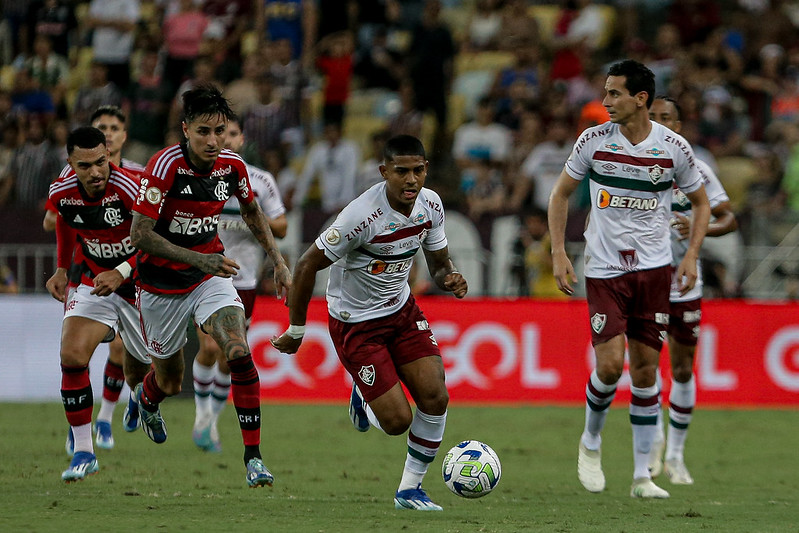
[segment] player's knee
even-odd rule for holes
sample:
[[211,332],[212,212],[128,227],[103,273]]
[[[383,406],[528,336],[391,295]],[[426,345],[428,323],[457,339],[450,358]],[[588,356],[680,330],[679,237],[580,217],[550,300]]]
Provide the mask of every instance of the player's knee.
[[597,376],[602,383],[609,385],[617,383],[621,377],[623,368],[618,368],[617,365],[609,363],[598,363],[596,368]]
[[400,435],[405,433],[409,429],[412,422],[412,416],[409,410],[407,413],[393,413],[387,416],[380,418],[380,424],[385,433],[389,435]]
[[692,364],[679,364],[672,367],[672,373],[674,380],[680,383],[684,383],[688,382],[691,378],[693,373],[692,368]]
[[182,384],[181,380],[173,379],[167,379],[163,384],[159,383],[159,385],[163,391],[167,396],[172,396],[176,395],[180,393],[182,389]]
[[417,404],[418,408],[424,413],[432,415],[441,415],[446,411],[449,400],[449,395],[446,387],[440,387],[439,389],[433,390],[421,395],[418,399]]
[[91,353],[72,346],[62,346],[60,353],[61,364],[67,366],[81,366],[88,365],[91,357]]

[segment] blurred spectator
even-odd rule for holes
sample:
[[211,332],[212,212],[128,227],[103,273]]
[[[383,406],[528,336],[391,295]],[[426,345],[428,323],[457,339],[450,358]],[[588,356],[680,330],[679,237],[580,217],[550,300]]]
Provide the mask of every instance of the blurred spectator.
[[355,142],[342,137],[341,125],[336,122],[325,124],[323,138],[313,144],[310,148],[302,171],[297,182],[293,195],[293,207],[305,207],[303,225],[303,242],[310,242],[317,236],[322,225],[329,217],[336,213],[350,201],[356,197],[355,190],[358,165],[361,160],[360,150]]
[[503,172],[511,152],[512,137],[509,129],[494,121],[494,113],[493,102],[489,97],[484,97],[478,102],[475,120],[464,124],[457,128],[454,135],[452,154],[461,174],[461,188],[467,195],[474,186],[479,168],[488,162],[491,167]]
[[130,59],[133,49],[135,28],[140,16],[140,0],[91,0],[88,13],[83,23],[86,28],[93,30],[92,37],[92,45],[95,62],[106,65],[108,69],[107,78],[122,90],[126,90],[130,77]]
[[209,18],[209,26],[214,32],[218,32],[222,36],[218,44],[221,53],[231,61],[241,62],[241,41],[246,31],[253,22],[255,15],[255,7],[258,0],[205,0],[202,4],[202,10]]
[[309,69],[313,64],[313,48],[317,39],[318,9],[314,0],[254,0],[256,4],[256,30],[261,41],[270,41],[275,42],[282,39],[289,39],[294,59],[300,59],[303,66]]
[[[523,105],[538,98],[542,83],[546,78],[546,74],[539,60],[539,52],[533,41],[517,42],[513,49],[515,60],[513,65],[499,70],[496,75],[489,93],[497,102],[498,121],[513,129],[518,129],[518,109],[514,114],[513,109],[514,104]],[[504,116],[516,117],[503,120]]]
[[340,32],[340,33],[328,35],[321,40],[318,45],[319,53],[316,63],[318,69],[325,77],[325,83],[323,101],[323,119],[326,124],[334,122],[342,124],[344,115],[344,107],[349,96],[354,66],[354,45],[352,35],[348,32]]
[[25,133],[26,137],[24,144],[15,150],[3,176],[0,176],[0,206],[11,205],[27,209],[36,209],[43,210],[51,181],[55,179],[64,165],[64,161],[58,158],[53,150],[53,146],[46,136],[46,130],[42,119],[34,116],[27,121]]
[[390,138],[390,134],[385,130],[375,132],[371,136],[371,151],[368,158],[361,163],[356,176],[355,196],[359,195],[377,183],[384,181],[378,167],[382,164],[384,159],[383,154],[386,142]]
[[164,135],[167,125],[169,107],[173,94],[162,80],[158,66],[158,50],[149,48],[142,53],[137,71],[138,75],[132,82],[123,101],[123,108],[128,118],[128,152],[135,161],[147,162],[152,155],[164,146]]
[[541,47],[539,27],[537,20],[530,15],[527,2],[524,0],[507,0],[504,5],[502,16],[501,30],[498,43],[500,49],[513,51],[518,43],[530,43],[534,46]]
[[40,88],[37,80],[31,77],[30,73],[25,69],[18,70],[14,78],[14,86],[11,94],[11,98],[13,106],[13,113],[25,115],[29,115],[43,122],[46,127],[55,115],[55,107],[52,98],[48,92]]
[[450,30],[440,20],[441,5],[439,0],[426,0],[421,21],[414,28],[408,55],[408,75],[413,81],[417,108],[423,112],[430,110],[434,112],[436,119],[436,129],[432,152],[435,154],[444,148],[448,114],[447,99],[450,92],[453,75],[453,63],[455,48]]
[[66,117],[65,97],[69,72],[69,64],[66,58],[53,52],[50,39],[45,35],[38,35],[34,41],[34,54],[27,59],[24,67],[37,82],[38,86],[49,93],[59,116]]
[[674,0],[668,11],[667,19],[669,23],[673,24],[679,29],[682,45],[686,46],[704,41],[712,31],[721,25],[721,5],[715,0]]
[[262,75],[258,80],[257,86],[258,94],[258,102],[251,106],[248,111],[242,118],[242,127],[245,139],[248,139],[248,143],[243,153],[250,155],[247,160],[255,160],[262,166],[267,151],[278,149],[287,149],[289,145],[285,137],[285,133],[288,120],[287,113],[281,102],[276,96],[273,84],[269,75]]
[[291,157],[298,156],[304,153],[306,144],[312,130],[312,118],[311,102],[314,90],[308,74],[299,60],[292,58],[291,42],[287,39],[280,39],[274,43],[274,51],[269,69],[275,90],[285,111],[287,119],[286,129],[284,134],[292,146]]
[[503,19],[501,10],[502,4],[500,0],[477,0],[467,25],[466,36],[463,42],[463,50],[467,52],[476,52],[488,50],[494,50],[498,48]]
[[398,112],[389,119],[387,128],[390,137],[402,134],[412,135],[418,138],[422,138],[424,120],[424,116],[422,112],[418,110],[415,104],[415,96],[413,90],[413,84],[407,80],[403,80],[399,88],[400,108]]
[[750,245],[761,245],[772,246],[777,244],[779,240],[774,232],[775,224],[783,213],[790,196],[786,196],[786,190],[791,191],[795,190],[795,185],[786,183],[787,188],[783,188],[783,171],[776,154],[765,146],[753,145],[751,151],[752,161],[756,164],[755,181],[749,184],[745,196],[745,203],[742,210],[742,218],[745,222],[743,234]]
[[71,115],[70,127],[71,129],[88,124],[91,114],[99,107],[105,105],[122,106],[122,94],[117,85],[108,80],[108,66],[103,63],[94,61],[89,71],[88,83],[80,88],[76,95]]
[[192,75],[182,83],[174,94],[168,121],[168,128],[179,128],[182,118],[182,95],[186,92],[201,85],[211,84],[218,87],[222,85],[216,78],[216,65],[212,57],[208,56],[200,56],[194,61]]
[[703,96],[704,106],[699,124],[700,136],[700,144],[706,147],[716,158],[728,156],[742,155],[745,143],[749,137],[750,126],[744,110],[739,107],[744,104],[742,100],[735,100],[727,89],[721,86],[714,86],[707,89]]
[[19,142],[19,128],[16,121],[11,121],[4,126],[0,132],[0,176],[4,176]]
[[289,165],[289,161],[285,150],[279,148],[266,151],[264,158],[264,169],[271,173],[274,177],[287,211],[291,211],[293,206],[290,202],[291,193],[296,186],[297,178],[296,174],[293,168]]
[[362,88],[383,88],[394,91],[398,88],[403,73],[402,56],[391,49],[388,45],[386,28],[376,28],[374,33],[371,47],[360,49],[356,57],[354,68],[354,74],[360,78]]
[[254,52],[244,59],[242,67],[242,77],[231,82],[225,87],[224,92],[225,96],[230,102],[231,107],[238,116],[243,116],[248,112],[251,107],[259,102],[259,96],[258,81],[264,74],[266,70],[265,58],[260,52]]
[[775,98],[781,93],[783,86],[783,79],[787,64],[784,49],[780,45],[772,43],[762,47],[754,60],[750,62],[739,82],[747,105],[748,114],[752,121],[752,141],[762,141],[766,126],[772,120],[771,111]]
[[47,136],[51,144],[52,156],[62,162],[66,162],[67,157],[68,155],[66,145],[67,137],[70,131],[67,122],[64,120],[55,120],[49,124],[47,131]]
[[37,36],[45,36],[50,38],[53,51],[60,56],[69,57],[70,47],[79,44],[74,34],[79,22],[75,19],[73,2],[66,0],[38,0],[30,2],[6,2],[4,8],[4,17],[7,10],[11,10],[10,4],[29,4],[25,23],[22,29],[23,46],[20,51],[27,56],[34,47],[34,41]]
[[494,165],[488,157],[480,156],[472,163],[470,171],[474,181],[472,186],[466,193],[466,204],[468,216],[476,225],[484,247],[490,249],[490,230],[494,218],[505,211],[505,199],[507,195],[504,186],[502,172]]
[[521,222],[518,236],[512,245],[511,276],[514,281],[517,295],[521,297],[530,296],[549,298],[562,298],[567,297],[558,290],[552,270],[551,249],[551,242],[548,229],[546,210],[538,208],[526,208],[519,216]]
[[4,293],[6,294],[19,292],[19,288],[14,274],[5,261],[0,261],[0,293]]
[[550,194],[569,156],[573,146],[573,126],[564,119],[555,119],[546,126],[546,140],[533,149],[523,163],[521,170],[521,178],[517,181],[511,202],[511,208],[515,211],[530,206],[545,210],[548,205]]
[[355,26],[357,12],[356,7],[351,0],[326,0],[317,4],[318,18],[317,34],[316,37],[319,42],[329,35],[336,34],[342,32],[354,30]]
[[375,34],[382,29],[388,35],[388,27],[398,23],[401,12],[401,6],[399,0],[355,0],[353,7],[357,30],[357,44],[358,48],[361,52],[368,51],[371,47]]
[[180,8],[178,12],[165,18],[163,30],[166,59],[164,70],[164,80],[170,84],[173,89],[179,87],[184,80],[193,73],[193,66],[200,50],[200,44],[209,23],[209,19],[192,0],[180,0]]
[[550,80],[570,80],[579,76],[583,73],[586,61],[597,47],[604,28],[604,22],[597,6],[593,4],[591,0],[564,0],[559,14],[551,44],[554,50],[550,72]]

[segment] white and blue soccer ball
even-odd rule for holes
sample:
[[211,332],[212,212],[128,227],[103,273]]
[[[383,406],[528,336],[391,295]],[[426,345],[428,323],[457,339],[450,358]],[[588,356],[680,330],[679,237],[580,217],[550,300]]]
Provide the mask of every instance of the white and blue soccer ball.
[[501,477],[501,464],[497,455],[491,447],[477,440],[467,440],[455,446],[449,450],[443,460],[442,473],[445,484],[454,494],[467,498],[477,498],[487,495],[497,486]]

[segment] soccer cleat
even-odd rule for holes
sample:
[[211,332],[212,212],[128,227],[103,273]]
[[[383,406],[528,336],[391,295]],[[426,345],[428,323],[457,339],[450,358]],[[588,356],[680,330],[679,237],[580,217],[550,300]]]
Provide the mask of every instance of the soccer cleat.
[[598,493],[604,490],[606,484],[605,479],[601,464],[601,450],[588,450],[581,441],[579,445],[578,462],[578,477],[584,488],[590,492]]
[[142,400],[143,390],[142,384],[138,384],[135,389],[136,396],[138,403],[139,415],[141,419],[141,426],[143,430],[152,441],[156,443],[164,443],[167,439],[167,431],[165,423],[160,412],[160,408],[153,412],[144,409]]
[[125,408],[123,415],[123,426],[126,432],[134,432],[138,428],[140,419],[139,414],[139,406],[133,398],[129,398],[128,404]]
[[679,459],[671,459],[666,460],[664,469],[667,476],[672,484],[681,485],[692,485],[694,481],[687,468],[683,460]]
[[111,426],[109,422],[101,421],[97,421],[95,424],[95,440],[97,448],[106,449],[112,449],[114,446],[114,439],[111,430]]
[[365,432],[369,430],[370,424],[364,408],[365,404],[360,392],[354,382],[353,385],[349,407],[349,415],[355,429],[360,432]]
[[260,458],[251,458],[246,466],[247,470],[246,480],[249,487],[254,488],[260,487],[265,485],[272,486],[274,478],[270,471],[265,466]]
[[68,432],[66,439],[65,446],[65,451],[69,457],[74,457],[74,437],[73,432],[71,427],[69,427]]
[[215,420],[211,425],[210,432],[211,447],[207,450],[214,453],[221,453],[222,449],[221,444],[219,433],[216,422]]
[[666,446],[665,440],[658,440],[652,443],[650,452],[649,467],[649,471],[652,478],[658,477],[663,471],[664,466],[663,455]]
[[75,453],[68,469],[62,473],[62,480],[68,483],[81,480],[87,476],[95,473],[99,470],[99,466],[96,457],[93,453],[82,451]]
[[669,493],[655,484],[650,478],[639,478],[634,480],[631,489],[630,496],[634,498],[643,498],[664,499],[670,497]]
[[420,484],[417,488],[397,491],[394,499],[395,509],[406,509],[424,511],[442,511],[443,508],[431,501]]
[[192,437],[193,441],[197,447],[204,451],[209,451],[213,445],[211,438],[211,428],[209,423],[203,427],[195,425],[192,432]]

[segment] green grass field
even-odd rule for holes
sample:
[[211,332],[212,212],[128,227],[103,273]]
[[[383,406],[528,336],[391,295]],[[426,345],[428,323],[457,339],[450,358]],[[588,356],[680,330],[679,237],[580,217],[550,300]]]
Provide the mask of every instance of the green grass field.
[[[672,486],[663,478],[659,482],[672,493],[669,500],[643,501],[629,498],[632,469],[631,435],[626,408],[620,405],[610,413],[604,435],[603,455],[608,488],[601,494],[587,494],[576,479],[576,448],[583,421],[583,407],[451,407],[442,450],[424,482],[430,496],[445,508],[443,514],[394,511],[392,501],[405,456],[405,437],[389,437],[375,430],[362,435],[351,428],[345,406],[263,405],[263,455],[277,479],[273,488],[249,489],[245,485],[240,436],[231,406],[225,410],[221,424],[224,452],[214,455],[197,451],[191,441],[193,401],[173,398],[162,406],[170,437],[165,444],[155,445],[140,431],[129,435],[121,430],[121,405],[114,414],[116,449],[97,451],[101,472],[79,483],[65,485],[59,476],[69,463],[63,449],[66,424],[60,404],[3,404],[0,408],[0,491],[0,532],[138,531],[381,532],[387,531],[442,532],[620,532],[647,531],[776,532],[799,531],[799,464],[796,457],[799,434],[799,412],[786,410],[697,410],[685,457],[697,484],[689,487]],[[496,491],[481,500],[464,500],[448,492],[440,477],[441,460],[447,448],[468,437],[489,443],[501,457],[504,474]]]

